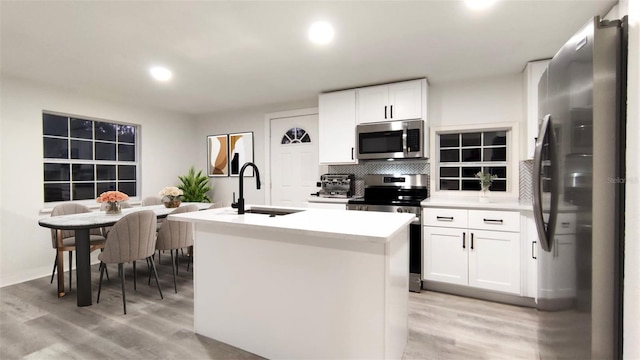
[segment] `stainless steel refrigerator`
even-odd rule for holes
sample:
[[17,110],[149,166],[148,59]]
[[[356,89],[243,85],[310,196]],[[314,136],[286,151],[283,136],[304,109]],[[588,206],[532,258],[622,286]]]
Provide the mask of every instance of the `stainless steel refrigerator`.
[[579,30],[554,56],[539,84],[539,113],[541,124],[536,144],[533,179],[534,199],[534,215],[539,236],[537,301],[540,326],[538,337],[541,358],[610,359],[620,358],[622,349],[622,283],[624,222],[624,165],[626,77],[626,20],[602,21],[596,17]]

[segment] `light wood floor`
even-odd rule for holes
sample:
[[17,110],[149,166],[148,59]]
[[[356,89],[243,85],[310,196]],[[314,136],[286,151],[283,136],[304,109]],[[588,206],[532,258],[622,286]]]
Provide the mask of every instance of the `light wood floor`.
[[[158,266],[165,300],[161,300],[155,286],[148,286],[146,282],[147,271],[143,266],[138,266],[138,290],[133,290],[131,265],[126,265],[127,315],[123,315],[117,267],[110,266],[111,281],[104,284],[100,304],[95,303],[98,279],[97,265],[93,267],[94,305],[88,307],[76,308],[75,290],[63,298],[56,298],[56,286],[46,277],[0,289],[0,359],[153,359],[253,359],[259,357],[228,345],[193,334],[193,298],[192,275],[181,266],[178,281],[178,294],[174,294],[168,256],[163,256],[164,263]],[[500,304],[432,292],[410,293],[409,339],[404,355],[405,359],[537,359],[540,355],[537,347],[539,316],[535,309]]]

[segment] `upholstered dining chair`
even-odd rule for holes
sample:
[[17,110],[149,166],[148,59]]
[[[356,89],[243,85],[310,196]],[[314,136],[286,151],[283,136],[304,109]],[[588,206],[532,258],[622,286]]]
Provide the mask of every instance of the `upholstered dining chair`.
[[149,196],[142,199],[141,206],[161,205],[163,204],[161,198],[156,196]]
[[[157,234],[156,250],[170,250],[171,254],[172,273],[174,282],[174,288],[176,294],[177,292],[177,284],[176,280],[178,251],[180,249],[191,247],[193,244],[193,224],[187,222],[166,220],[162,224]],[[191,204],[189,205],[184,205],[175,209],[171,214],[175,214],[198,211],[198,206]]]
[[[75,239],[75,230],[52,230],[51,231],[52,246],[56,251],[56,256],[54,262],[53,269],[50,281],[52,284],[56,270],[64,273],[64,258],[63,256],[65,251],[69,251],[69,288],[71,291],[72,283],[72,264],[73,252],[76,248]],[[68,202],[57,205],[52,209],[51,216],[56,216],[92,212],[89,208],[82,204],[71,202]],[[90,251],[92,251],[103,248],[105,243],[105,239],[100,229],[90,229]]]
[[107,236],[104,251],[97,257],[101,260],[100,269],[100,277],[97,298],[97,303],[99,303],[103,277],[104,272],[106,268],[106,264],[118,264],[118,272],[121,280],[122,296],[124,314],[126,314],[126,301],[124,281],[125,282],[124,263],[133,262],[134,286],[134,290],[136,277],[135,262],[138,260],[146,259],[155,278],[157,287],[162,300],[163,296],[160,286],[154,261],[152,257],[154,253],[156,245],[156,229],[157,217],[153,211],[149,210],[143,210],[126,215],[113,225]]

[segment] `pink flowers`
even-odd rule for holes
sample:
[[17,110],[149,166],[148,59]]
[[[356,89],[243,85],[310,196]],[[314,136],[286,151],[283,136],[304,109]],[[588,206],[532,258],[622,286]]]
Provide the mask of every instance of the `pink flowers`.
[[108,192],[103,192],[97,199],[98,204],[99,203],[110,202],[118,202],[125,201],[129,199],[129,197],[127,194],[117,191],[106,191]]

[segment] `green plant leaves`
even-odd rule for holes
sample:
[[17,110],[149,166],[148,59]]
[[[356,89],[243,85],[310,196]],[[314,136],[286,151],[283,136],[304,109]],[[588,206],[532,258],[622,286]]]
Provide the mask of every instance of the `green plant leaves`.
[[184,192],[182,200],[186,202],[211,202],[211,200],[206,193],[212,190],[209,184],[209,178],[202,174],[202,170],[200,170],[196,173],[194,166],[191,166],[187,174],[183,176],[177,176],[182,183],[177,187]]

